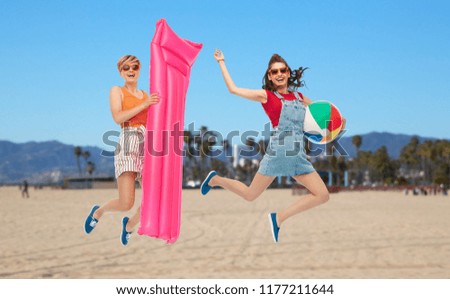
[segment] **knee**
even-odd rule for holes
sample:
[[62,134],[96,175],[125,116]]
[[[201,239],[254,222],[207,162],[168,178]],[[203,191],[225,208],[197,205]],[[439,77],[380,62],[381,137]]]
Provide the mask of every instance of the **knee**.
[[329,197],[330,198],[328,190],[327,190],[323,192],[321,192],[321,193],[317,195],[317,197],[320,203],[323,204],[329,201]]
[[251,202],[257,199],[258,195],[250,193],[248,193],[244,195],[244,199],[250,202]]
[[121,201],[119,208],[122,211],[128,211],[132,208],[134,203],[133,200],[129,199]]

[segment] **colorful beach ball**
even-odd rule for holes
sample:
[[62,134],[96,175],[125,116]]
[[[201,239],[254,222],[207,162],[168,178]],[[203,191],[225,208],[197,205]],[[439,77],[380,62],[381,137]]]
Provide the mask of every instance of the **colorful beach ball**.
[[333,141],[339,134],[343,125],[342,117],[338,109],[332,103],[325,101],[317,101],[307,106],[304,123],[304,134],[312,143],[323,144]]

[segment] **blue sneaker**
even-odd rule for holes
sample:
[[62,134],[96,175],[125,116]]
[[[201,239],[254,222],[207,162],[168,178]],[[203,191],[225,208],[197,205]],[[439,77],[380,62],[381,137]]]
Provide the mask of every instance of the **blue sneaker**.
[[93,229],[94,229],[98,222],[98,220],[97,219],[93,217],[94,212],[101,207],[97,205],[94,205],[91,209],[91,210],[88,216],[85,221],[84,229],[86,234],[90,234]]
[[271,227],[273,239],[275,243],[278,243],[278,234],[280,229],[277,224],[276,217],[276,213],[271,213],[267,216],[269,216],[269,219]]
[[207,176],[201,185],[201,192],[204,196],[205,195],[211,190],[211,186],[208,185],[211,179],[216,175],[217,175],[216,171],[212,170]]
[[122,222],[122,229],[121,236],[120,241],[121,239],[121,244],[124,246],[128,245],[128,243],[132,233],[126,231],[126,226],[129,220],[129,217],[123,217]]

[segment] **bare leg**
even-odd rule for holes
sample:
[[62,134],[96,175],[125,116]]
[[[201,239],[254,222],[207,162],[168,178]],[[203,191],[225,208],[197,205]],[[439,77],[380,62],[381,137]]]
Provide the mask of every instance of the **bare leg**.
[[140,207],[139,207],[134,215],[131,218],[130,217],[126,226],[126,230],[127,232],[131,232],[136,225],[140,222]]
[[128,211],[133,207],[135,198],[135,182],[136,172],[123,172],[117,180],[118,186],[119,195],[119,199],[113,199],[109,201],[102,206],[97,210],[95,212],[93,216],[94,218],[98,219],[102,217],[103,213],[111,211]]
[[209,185],[213,187],[215,186],[219,186],[236,194],[248,201],[253,201],[271,184],[275,177],[262,175],[259,173],[257,173],[249,187],[243,183],[239,181],[218,176],[218,175],[215,176],[210,180]]
[[296,202],[281,212],[277,213],[277,221],[279,227],[285,220],[294,215],[312,208],[324,203],[329,200],[329,194],[326,186],[316,171],[311,173],[294,177],[295,180],[305,186],[311,193],[301,198]]

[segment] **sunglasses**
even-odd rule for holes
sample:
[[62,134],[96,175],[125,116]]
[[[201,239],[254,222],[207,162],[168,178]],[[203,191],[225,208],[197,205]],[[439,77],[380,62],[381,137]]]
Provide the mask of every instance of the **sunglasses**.
[[269,70],[270,74],[273,75],[277,75],[279,71],[281,74],[285,74],[288,70],[288,68],[286,67],[278,69],[273,69]]
[[130,67],[130,65],[126,65],[122,67],[123,72],[124,71],[126,71],[130,70],[130,68],[134,71],[138,71],[140,67],[139,65],[135,64]]

